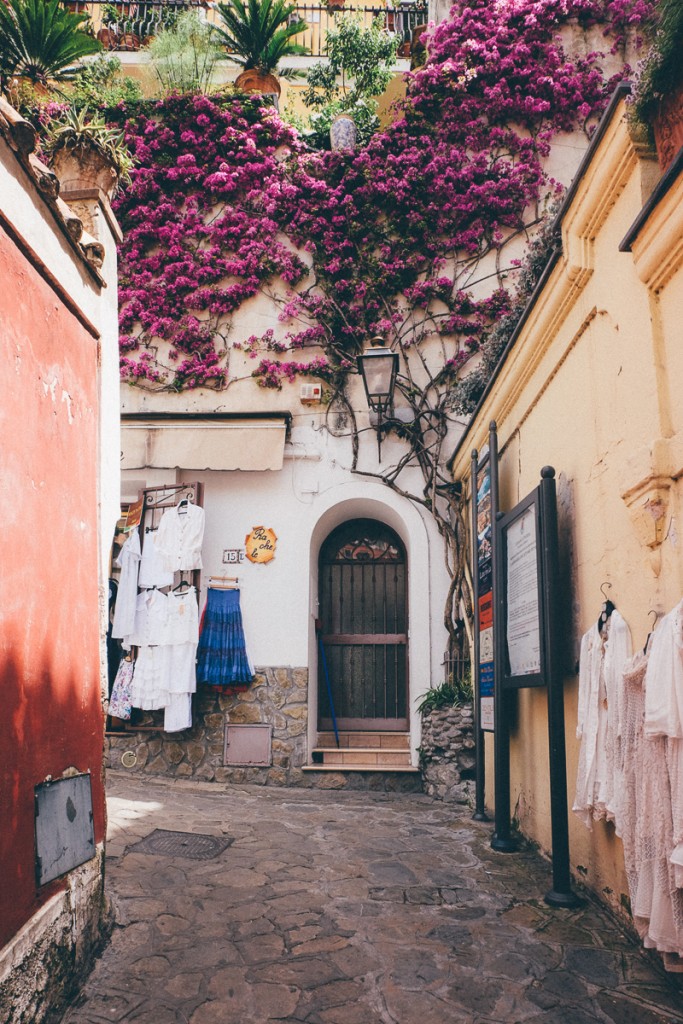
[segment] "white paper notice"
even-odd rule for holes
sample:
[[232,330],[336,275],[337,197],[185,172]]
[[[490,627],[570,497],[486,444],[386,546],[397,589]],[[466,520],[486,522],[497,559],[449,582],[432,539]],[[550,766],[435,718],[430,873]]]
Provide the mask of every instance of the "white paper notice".
[[540,622],[538,598],[537,555],[535,515],[533,505],[511,524],[507,531],[507,641],[511,676],[522,676],[540,672]]

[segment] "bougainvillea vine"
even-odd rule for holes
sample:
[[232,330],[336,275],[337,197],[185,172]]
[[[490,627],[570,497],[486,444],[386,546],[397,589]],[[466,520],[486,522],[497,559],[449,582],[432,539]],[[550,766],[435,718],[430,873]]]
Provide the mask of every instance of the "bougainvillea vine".
[[[226,388],[230,383],[229,351],[232,346],[258,361],[251,375],[264,387],[277,388],[301,375],[313,375],[329,383],[332,409],[342,405],[351,418],[355,470],[359,435],[346,391],[346,378],[367,338],[379,334],[401,354],[398,394],[403,414],[388,425],[404,443],[404,455],[373,475],[431,512],[443,536],[451,585],[444,621],[453,641],[463,589],[463,530],[457,526],[460,511],[444,464],[459,382],[497,324],[510,320],[520,251],[539,226],[560,188],[545,171],[554,138],[559,132],[591,132],[624,68],[616,60],[626,41],[649,27],[656,6],[652,0],[456,0],[447,19],[428,32],[428,63],[407,77],[407,94],[390,125],[358,152],[311,152],[273,110],[252,99],[198,96],[176,98],[117,111],[137,160],[132,183],[116,205],[125,230],[121,286],[122,377],[131,383],[157,389]],[[260,336],[241,337],[237,312],[259,292],[273,299],[273,327]],[[564,47],[563,38],[585,41],[588,29],[610,56],[615,75],[606,75],[604,53],[584,47],[578,54]],[[422,488],[403,484],[403,471],[418,468]],[[313,346],[313,358],[292,360],[291,353]]]

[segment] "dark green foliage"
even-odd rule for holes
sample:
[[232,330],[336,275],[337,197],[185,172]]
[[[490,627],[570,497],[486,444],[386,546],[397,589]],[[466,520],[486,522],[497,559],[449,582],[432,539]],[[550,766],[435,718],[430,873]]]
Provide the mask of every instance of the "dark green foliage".
[[83,65],[74,75],[72,89],[69,94],[69,99],[75,107],[105,108],[115,106],[119,103],[130,103],[141,98],[141,90],[139,84],[133,79],[122,74],[122,64],[117,56],[101,53],[93,60]]
[[435,687],[429,689],[418,706],[418,712],[424,716],[432,712],[443,708],[456,707],[471,703],[473,695],[471,681],[469,677],[461,680],[454,680],[450,679]]
[[646,124],[650,121],[660,102],[666,95],[676,89],[683,81],[683,0],[660,0],[657,10],[657,16],[653,44],[641,66],[636,85],[633,108],[636,121]]
[[59,81],[72,77],[73,67],[82,57],[101,51],[101,44],[85,30],[88,15],[71,13],[63,8],[59,0],[3,0],[0,4],[0,83],[5,87],[9,79],[16,77],[44,86],[50,81]]
[[[255,69],[264,74],[275,73],[281,60],[294,55],[303,55],[308,52],[307,48],[292,40],[308,27],[305,22],[296,17],[296,7],[285,0],[247,0],[246,4],[239,0],[228,0],[228,3],[219,3],[218,10],[224,26],[215,28],[216,34],[234,61],[245,69]],[[279,72],[286,77],[286,71]]]

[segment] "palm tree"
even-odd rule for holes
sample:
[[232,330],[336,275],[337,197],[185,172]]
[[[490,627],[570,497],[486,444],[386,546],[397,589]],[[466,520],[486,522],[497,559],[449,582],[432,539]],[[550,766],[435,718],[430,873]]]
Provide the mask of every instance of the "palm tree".
[[[297,17],[290,20],[297,7],[286,0],[247,0],[246,6],[243,0],[229,0],[229,3],[219,3],[218,8],[224,27],[217,27],[216,32],[233,60],[243,67],[244,71],[253,69],[262,75],[271,75],[278,71],[279,62],[286,57],[305,54],[309,52],[306,46],[293,42],[293,38],[307,28],[306,23]],[[284,77],[291,77],[294,72],[284,69],[279,72]]]
[[58,0],[0,0],[0,85],[6,85],[8,80],[15,77],[29,81],[34,85],[46,86],[49,80],[58,81],[70,77],[72,65],[83,57],[99,51],[102,44],[82,29],[88,15],[72,13],[64,9]]

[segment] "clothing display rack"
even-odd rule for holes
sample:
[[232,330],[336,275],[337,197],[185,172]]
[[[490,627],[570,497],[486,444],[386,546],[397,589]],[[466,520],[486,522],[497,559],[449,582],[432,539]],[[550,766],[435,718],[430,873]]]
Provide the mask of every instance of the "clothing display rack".
[[[141,492],[138,500],[142,505],[139,525],[140,543],[143,551],[146,537],[157,532],[162,516],[166,510],[178,507],[179,514],[191,504],[203,507],[203,483],[196,481],[159,485],[146,488]],[[159,589],[173,593],[194,586],[198,596],[201,586],[201,569],[176,571],[172,585]],[[123,723],[114,732],[159,732],[164,731],[160,721],[160,713],[152,712],[152,722],[138,722],[135,717],[130,721]]]
[[239,577],[215,576],[209,576],[208,585],[211,589],[239,589]]

